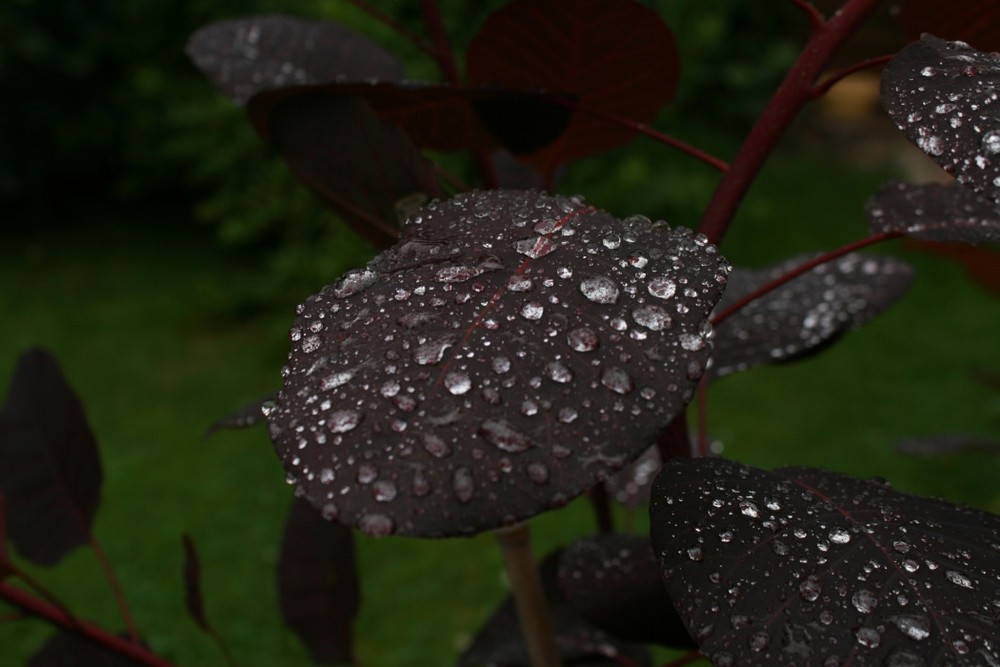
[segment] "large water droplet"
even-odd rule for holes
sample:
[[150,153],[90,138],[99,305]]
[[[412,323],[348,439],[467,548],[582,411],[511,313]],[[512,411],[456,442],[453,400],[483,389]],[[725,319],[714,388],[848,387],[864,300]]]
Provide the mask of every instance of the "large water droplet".
[[358,411],[343,409],[345,410],[336,410],[331,413],[328,418],[328,427],[331,432],[336,433],[341,433],[353,430],[362,420],[362,415]]
[[952,583],[958,586],[969,589],[973,589],[974,587],[973,583],[969,577],[959,572],[951,570],[945,572],[946,578]]
[[931,633],[931,622],[929,618],[923,615],[917,614],[905,614],[903,615],[897,615],[890,618],[897,628],[907,636],[915,640],[922,640],[927,638]]
[[516,429],[507,421],[500,419],[487,419],[481,423],[478,432],[485,440],[501,450],[514,453],[524,451],[531,447],[531,443],[527,436]]
[[870,613],[875,609],[878,604],[878,598],[874,593],[866,589],[858,589],[852,596],[852,603],[857,610],[862,613]]
[[444,385],[451,394],[456,395],[461,395],[466,393],[472,388],[472,383],[468,374],[458,371],[454,371],[446,374],[444,381]]
[[639,324],[655,331],[663,330],[671,325],[672,320],[668,313],[661,307],[654,305],[647,305],[634,309],[632,312],[633,319]]
[[333,373],[323,378],[321,385],[321,390],[328,391],[347,383],[354,375],[353,371],[344,371],[342,372]]
[[819,598],[822,588],[816,575],[810,575],[800,583],[799,589],[801,597],[808,602],[812,602]]
[[580,283],[579,288],[581,292],[586,298],[595,303],[606,304],[613,304],[617,302],[620,292],[618,285],[610,278],[603,276],[597,276],[585,279]]
[[992,130],[984,133],[982,140],[982,145],[984,152],[993,155],[1000,154],[1000,131],[996,130]]
[[881,635],[877,629],[866,627],[861,627],[854,633],[859,644],[868,648],[877,648],[881,642]]
[[851,536],[848,531],[840,528],[836,528],[831,530],[828,536],[831,542],[838,544],[845,544],[850,542]]
[[702,349],[706,344],[705,340],[701,335],[686,333],[682,333],[677,337],[682,348],[689,351],[696,351]]
[[515,247],[518,252],[533,259],[537,259],[549,254],[558,249],[559,244],[548,237],[542,236],[537,236],[521,240],[515,243]]
[[482,269],[474,266],[460,265],[444,266],[436,271],[435,275],[435,279],[440,282],[445,283],[455,283],[464,282],[483,273]]
[[498,356],[492,360],[492,367],[495,372],[499,374],[507,373],[511,368],[511,360],[505,356]]
[[473,477],[468,468],[460,467],[454,471],[452,479],[452,485],[456,498],[462,503],[468,503],[472,498],[475,490]]
[[662,276],[651,279],[647,286],[648,292],[655,297],[662,299],[667,299],[671,297],[675,294],[677,288],[675,282],[668,278]]
[[519,274],[515,274],[510,277],[507,282],[507,289],[512,292],[525,292],[533,289],[533,281],[529,277]]
[[539,320],[542,316],[544,312],[544,306],[540,303],[536,301],[530,301],[522,306],[520,312],[521,316],[528,320],[535,321]]
[[304,353],[311,353],[320,348],[321,340],[318,335],[309,335],[304,338],[301,343],[301,348]]
[[571,348],[578,352],[587,352],[592,351],[598,347],[600,343],[598,336],[592,329],[585,327],[581,327],[567,332],[567,341]]
[[396,498],[397,494],[397,490],[396,486],[392,481],[386,480],[380,480],[373,485],[372,491],[374,499],[378,502],[390,502]]
[[624,395],[633,391],[635,386],[633,381],[626,371],[618,367],[610,367],[603,370],[601,377],[601,383],[607,388],[616,393]]
[[345,276],[332,287],[331,292],[334,297],[339,299],[348,297],[366,289],[376,282],[377,278],[377,274],[373,271],[365,269],[349,271]]
[[545,374],[552,380],[559,383],[568,383],[573,379],[574,375],[571,369],[560,362],[556,361],[554,362],[549,362],[545,367]]
[[420,365],[431,365],[439,363],[443,358],[447,349],[453,346],[457,341],[457,336],[450,334],[426,342],[413,350],[413,360]]
[[441,458],[449,456],[452,452],[451,448],[443,439],[433,434],[425,433],[418,436],[424,448],[428,453],[437,458]]
[[739,506],[742,514],[750,518],[759,518],[759,510],[757,505],[751,501],[744,500],[739,503]]

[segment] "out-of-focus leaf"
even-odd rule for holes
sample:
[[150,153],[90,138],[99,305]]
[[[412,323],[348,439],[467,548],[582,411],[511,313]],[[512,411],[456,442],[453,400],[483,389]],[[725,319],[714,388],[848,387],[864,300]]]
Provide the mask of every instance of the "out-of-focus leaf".
[[966,244],[922,241],[910,243],[910,247],[949,258],[959,263],[973,280],[994,295],[1000,297],[1000,250],[995,246],[986,247],[972,246]]
[[[715,331],[714,349],[710,373],[716,378],[759,365],[791,360],[823,348],[844,333],[865,324],[898,300],[911,287],[912,269],[895,258],[853,253],[818,266],[755,300],[718,324]],[[762,270],[734,269],[727,288],[716,310],[720,312],[760,287],[784,275],[811,258],[803,255]]]
[[745,667],[851,665],[991,665],[1000,659],[1000,517],[987,512],[897,492],[880,480],[861,481],[844,475],[810,468],[785,468],[769,472],[718,459],[676,459],[666,463],[654,486],[651,510],[652,540],[671,599],[702,652],[716,664]]
[[690,399],[710,352],[706,317],[725,284],[729,266],[712,247],[686,230],[657,226],[638,216],[621,221],[576,199],[533,192],[493,191],[469,193],[423,208],[408,219],[398,244],[305,302],[294,325],[285,385],[268,417],[272,441],[287,470],[317,507],[368,533],[437,536],[465,535],[508,525],[562,505],[619,470],[653,442]]
[[563,552],[558,569],[559,586],[566,599],[590,624],[620,640],[639,643],[652,643],[681,648],[695,648],[694,644],[666,594],[659,566],[647,536],[607,534],[584,538],[573,543]]
[[333,22],[310,20],[281,15],[260,15],[217,22],[202,27],[191,36],[186,50],[189,57],[219,90],[239,104],[244,104],[257,92],[296,85],[334,81],[339,78],[359,82],[368,80],[393,81],[402,78],[402,66],[395,57],[373,41]]
[[111,650],[67,632],[57,632],[50,637],[28,661],[27,667],[135,667],[139,663]]
[[975,48],[985,52],[1000,51],[1000,6],[993,0],[964,0],[952,3],[935,0],[901,0],[896,18],[908,37],[917,41],[923,33],[931,33],[943,39],[964,41],[969,43]]
[[93,519],[99,506],[102,475],[98,446],[89,426],[80,400],[67,383],[55,359],[46,351],[33,348],[22,353],[18,360],[0,416],[0,489],[6,497],[8,530],[11,541],[22,556],[40,565],[53,565],[69,552],[89,541]]
[[962,42],[948,42],[926,34],[921,40],[904,48],[883,70],[881,92],[883,106],[903,133],[946,171],[955,175],[960,182],[993,201],[1000,201],[1000,106],[995,101],[1000,90],[1000,54],[978,52]]
[[[656,13],[632,0],[585,0],[573,3],[560,0],[515,0],[490,16],[470,44],[467,53],[467,71],[470,82],[533,90],[549,90],[572,95],[581,107],[647,124],[674,95],[680,67],[673,34]],[[552,145],[523,157],[527,161],[549,173],[560,163],[608,150],[631,139],[635,132],[588,114],[576,112],[568,128]]]
[[265,421],[263,410],[266,404],[275,400],[275,393],[247,404],[236,411],[212,423],[204,433],[202,437],[208,437],[223,429],[240,429],[250,427]]
[[1000,440],[986,437],[962,434],[944,434],[940,435],[918,438],[908,438],[897,443],[896,448],[899,452],[913,456],[922,457],[932,457],[972,451],[996,454],[1000,454]]
[[435,166],[419,153],[402,130],[379,117],[364,100],[318,92],[290,97],[279,103],[269,113],[269,133],[276,147],[294,173],[328,205],[359,233],[381,247],[387,247],[397,239],[400,220],[399,207],[417,197],[425,200],[446,195],[437,184]]
[[281,610],[284,620],[300,638],[314,660],[321,664],[348,663],[352,661],[353,645],[353,624],[360,605],[360,594],[357,578],[353,535],[349,527],[325,520],[306,500],[297,497],[291,506],[285,528],[278,567],[278,584]]
[[894,181],[887,184],[866,203],[866,210],[873,233],[892,232],[901,232],[914,238],[938,241],[956,241],[971,243],[1000,241],[1000,211],[995,203],[958,184],[939,184],[913,185]]
[[658,472],[663,459],[678,456],[692,456],[692,445],[685,415],[683,413],[669,423],[667,428],[660,436],[656,445],[648,449],[627,467],[606,481],[608,493],[612,499],[632,510],[648,505],[649,495],[653,480]]
[[193,541],[188,534],[183,534],[182,541],[184,552],[184,560],[182,573],[185,591],[185,605],[189,614],[202,630],[208,632],[212,631],[205,612],[201,583],[201,574],[200,561]]
[[[558,583],[558,573],[561,551],[556,551],[546,557],[540,567],[540,573],[559,652],[565,665],[603,667],[645,667],[651,665],[649,654],[644,648],[619,642],[600,630],[589,625],[563,596]],[[460,657],[457,667],[530,667],[531,663],[521,631],[514,601],[509,595],[499,606],[479,630],[471,645]]]

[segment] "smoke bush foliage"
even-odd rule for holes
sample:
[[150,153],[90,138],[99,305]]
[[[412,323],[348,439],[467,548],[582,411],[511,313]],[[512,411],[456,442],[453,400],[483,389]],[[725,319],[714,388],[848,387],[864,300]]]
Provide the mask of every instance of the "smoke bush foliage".
[[[355,232],[382,251],[297,307],[281,390],[214,424],[213,429],[264,423],[297,497],[284,530],[278,576],[282,615],[318,663],[355,663],[353,621],[361,604],[352,535],[448,538],[495,531],[513,591],[457,659],[460,665],[652,664],[650,644],[674,648],[673,666],[705,658],[715,665],[990,665],[1000,663],[1000,519],[988,512],[897,492],[887,483],[802,466],[763,471],[716,456],[704,428],[705,387],[727,375],[819,353],[905,296],[914,270],[899,259],[859,251],[896,238],[983,245],[1000,241],[1000,114],[996,109],[1000,61],[981,26],[1000,20],[995,2],[967,2],[960,11],[920,0],[900,1],[898,20],[913,42],[896,54],[826,71],[840,48],[881,6],[876,0],[848,0],[828,17],[806,0],[793,0],[812,32],[730,162],[650,126],[681,85],[674,33],[658,13],[632,0],[514,0],[490,14],[458,58],[433,0],[396,19],[363,2],[355,2],[436,64],[442,81],[411,81],[397,58],[376,41],[335,23],[268,14],[210,24],[192,35],[187,54],[219,90],[244,109],[260,138],[272,143],[295,176]],[[82,406],[50,353],[31,348],[19,360],[0,419],[0,597],[59,628],[31,664],[87,655],[87,664],[172,664],[143,642],[123,602],[125,637],[78,618],[20,567],[7,543],[26,561],[52,566],[81,545],[97,552],[119,600],[119,586],[91,531],[103,481],[98,451]],[[718,250],[748,188],[800,109],[850,72],[881,65],[883,104],[900,131],[956,178],[947,185],[888,184],[866,203],[871,235],[820,255],[799,256],[758,271],[733,266]],[[619,219],[577,194],[555,194],[567,164],[623,145],[641,134],[719,171],[718,187],[694,230],[635,214]],[[600,530],[535,562],[525,521],[587,494]],[[238,664],[205,612],[196,543],[184,537],[187,610],[230,664]],[[617,532],[611,502],[650,508],[650,535]],[[470,154],[479,182],[469,185],[429,157],[462,150]],[[947,436],[920,444],[927,450],[996,446]],[[698,397],[698,424],[689,427],[686,406]]]

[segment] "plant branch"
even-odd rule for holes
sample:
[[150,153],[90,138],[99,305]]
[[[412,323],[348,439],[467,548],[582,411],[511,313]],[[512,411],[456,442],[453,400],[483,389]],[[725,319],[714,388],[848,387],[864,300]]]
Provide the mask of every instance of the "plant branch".
[[821,255],[804,263],[754,290],[711,318],[711,324],[715,327],[751,302],[818,266],[854,251],[888,240],[899,238],[903,236],[902,232],[886,232],[866,237]]
[[872,68],[880,67],[888,63],[896,54],[888,54],[882,56],[871,58],[857,63],[840,71],[836,72],[813,87],[810,96],[814,99],[818,98],[824,95],[835,85],[845,78],[857,72]]
[[609,534],[614,532],[614,520],[612,512],[610,495],[605,482],[600,482],[590,489],[587,495],[593,509],[599,534]]
[[117,605],[123,618],[130,639],[137,643],[140,637],[131,612],[127,603],[124,592],[107,556],[97,539],[91,534],[89,538],[89,547],[96,557],[113,593]]
[[433,44],[410,30],[387,14],[363,0],[347,0],[348,3],[356,7],[395,32],[413,44],[413,45],[433,58],[437,58],[437,53]]
[[814,29],[815,30],[821,29],[825,23],[825,19],[821,12],[810,2],[807,0],[791,0],[792,4],[803,10],[807,14]]
[[0,582],[0,597],[32,616],[39,617],[56,626],[79,635],[99,645],[129,658],[139,664],[149,667],[175,667],[174,664],[154,654],[137,642],[124,639],[110,633],[94,624],[75,617],[65,610],[35,597],[18,587],[5,582]]
[[740,204],[767,158],[803,105],[810,100],[814,83],[838,48],[878,6],[881,0],[848,0],[839,12],[819,26],[807,43],[746,138],[719,184],[704,214],[698,231],[706,235],[711,243],[719,245]]

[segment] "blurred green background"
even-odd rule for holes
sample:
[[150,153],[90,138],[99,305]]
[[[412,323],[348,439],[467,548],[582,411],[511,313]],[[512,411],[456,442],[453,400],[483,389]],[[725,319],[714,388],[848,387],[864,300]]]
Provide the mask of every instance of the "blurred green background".
[[[402,55],[413,78],[434,78],[434,68],[413,47],[350,6],[333,0],[272,2],[9,0],[0,7],[0,199],[4,240],[0,247],[0,376],[5,383],[22,348],[39,344],[54,352],[85,403],[104,455],[105,485],[95,533],[111,557],[146,639],[156,652],[182,665],[220,664],[221,656],[183,611],[181,533],[189,532],[200,549],[208,614],[243,666],[308,665],[306,653],[278,619],[273,571],[290,490],[262,429],[200,437],[209,423],[278,386],[294,304],[372,254],[306,192],[252,132],[241,111],[213,91],[182,55],[188,33],[208,21],[259,11],[338,19],[382,41]],[[710,389],[709,426],[729,456],[758,465],[808,464],[887,478],[902,490],[943,496],[1000,513],[1000,460],[971,452],[932,460],[904,457],[892,448],[901,437],[949,432],[1000,435],[1000,393],[973,380],[972,371],[1000,371],[995,333],[1000,325],[1000,301],[969,281],[956,264],[898,246],[878,250],[902,255],[918,268],[913,292],[887,314],[815,359],[727,378]],[[736,264],[758,266],[797,253],[834,247],[866,234],[862,202],[887,178],[926,169],[880,116],[862,112],[848,119],[820,107],[797,123],[748,198],[722,251]],[[490,536],[455,540],[359,539],[364,603],[357,630],[360,663],[379,667],[450,664],[505,592],[499,558]],[[676,30],[683,66],[680,94],[656,126],[728,159],[795,54],[807,24],[791,4],[714,1],[652,3]],[[640,213],[693,227],[718,178],[709,168],[648,140],[639,139],[611,153],[572,165],[561,187],[619,215]],[[53,570],[29,569],[80,614],[117,631],[122,625],[92,555],[82,550]],[[533,521],[540,553],[593,529],[588,507],[579,502]],[[49,631],[41,622],[8,620],[0,607],[0,664],[23,664]],[[496,3],[445,2],[445,19],[460,49]],[[418,3],[399,1],[380,6],[414,30],[422,30]],[[880,41],[871,30],[858,41],[856,56]],[[450,156],[449,166],[461,171],[467,162]]]

